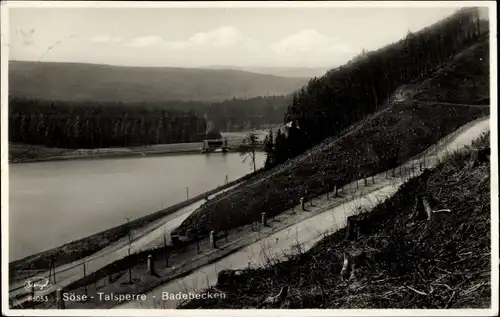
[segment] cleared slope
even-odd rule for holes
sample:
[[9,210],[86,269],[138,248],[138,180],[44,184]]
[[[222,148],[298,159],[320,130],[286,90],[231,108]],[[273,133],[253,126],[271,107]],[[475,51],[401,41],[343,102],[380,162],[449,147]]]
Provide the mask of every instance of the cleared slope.
[[288,94],[300,88],[308,80],[303,78],[291,78],[233,70],[160,67],[125,67],[89,64],[10,61],[9,66],[9,93],[14,96],[27,97],[34,97],[51,100],[84,101],[112,101],[131,102],[177,100],[182,101],[218,101],[236,98],[244,98],[269,95],[277,95]]
[[[477,150],[471,149],[450,155],[441,164],[404,184],[394,196],[378,206],[368,215],[369,227],[359,239],[352,241],[346,240],[346,228],[323,239],[308,252],[290,256],[290,260],[270,264],[264,268],[243,270],[237,277],[218,284],[211,292],[226,293],[225,299],[213,299],[195,300],[184,304],[182,308],[258,308],[268,296],[277,294],[284,285],[290,287],[287,297],[272,308],[321,308],[346,309],[403,308],[407,309],[458,308],[489,308],[491,299],[490,198],[490,161],[477,161]],[[353,278],[343,282],[339,276],[343,265],[343,250],[362,249],[369,253],[373,262],[359,265]],[[435,213],[430,220],[413,218],[415,196],[426,194],[432,203],[432,209],[450,208],[451,213]],[[489,133],[472,144],[474,148],[489,148]]]
[[[205,235],[211,230],[217,231],[240,226],[258,220],[262,212],[272,215],[279,214],[296,203],[300,196],[309,197],[324,193],[328,187],[340,186],[359,178],[392,168],[436,142],[442,137],[466,123],[489,113],[489,106],[466,106],[476,101],[489,98],[489,46],[486,40],[465,50],[443,68],[439,70],[429,79],[417,85],[417,91],[424,92],[436,89],[449,96],[456,96],[446,100],[460,105],[441,103],[429,99],[425,102],[414,102],[411,93],[405,101],[391,101],[379,112],[358,124],[354,125],[339,137],[329,138],[306,153],[284,164],[232,191],[216,200],[207,203],[189,217],[175,232],[185,235],[189,230]],[[448,85],[444,83],[460,80],[461,85]],[[460,94],[454,93],[467,88],[468,94]]]

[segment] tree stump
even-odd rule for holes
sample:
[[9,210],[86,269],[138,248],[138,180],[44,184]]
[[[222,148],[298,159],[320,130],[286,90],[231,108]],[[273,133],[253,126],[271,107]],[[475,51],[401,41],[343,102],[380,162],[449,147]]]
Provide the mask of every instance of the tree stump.
[[417,195],[415,199],[415,204],[413,209],[413,213],[411,214],[410,219],[414,220],[419,221],[427,219],[430,220],[431,215],[431,211],[430,206],[426,199],[424,199],[421,195]]
[[364,266],[372,267],[373,261],[373,256],[365,250],[361,248],[357,248],[353,249],[348,249],[344,250],[343,254],[344,258],[343,265],[340,275],[342,281],[346,281],[354,279],[356,276],[357,269]]
[[273,296],[268,296],[259,306],[259,308],[264,308],[262,307],[269,308],[279,308],[284,302],[288,295],[289,287],[290,286],[286,285],[282,287],[281,287],[280,291],[277,295]]
[[490,147],[486,147],[488,148],[485,148],[475,151],[473,157],[473,167],[476,167],[483,163],[487,162],[490,158]]
[[358,215],[355,215],[347,217],[346,235],[345,239],[350,241],[355,240],[356,240],[363,234],[364,234],[368,231],[369,227],[369,221],[368,214],[362,214]]
[[[240,275],[242,275],[243,271],[241,270],[236,270],[224,269],[218,273],[216,286],[228,285],[237,282],[241,282],[241,279],[245,277]],[[250,266],[250,261],[249,263],[249,268]]]
[[217,280],[217,286],[225,285],[229,283],[234,277],[235,275],[235,271],[233,270],[224,269],[218,273]]

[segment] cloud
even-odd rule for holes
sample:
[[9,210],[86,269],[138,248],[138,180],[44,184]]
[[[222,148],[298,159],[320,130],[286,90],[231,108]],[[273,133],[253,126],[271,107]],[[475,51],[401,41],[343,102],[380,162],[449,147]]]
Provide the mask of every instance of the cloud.
[[117,37],[113,37],[109,35],[98,35],[92,38],[91,39],[92,42],[101,43],[116,43],[121,41],[121,38]]
[[241,45],[255,45],[255,42],[236,28],[231,26],[223,26],[207,32],[200,32],[194,34],[185,40],[181,41],[169,41],[159,36],[144,36],[135,38],[128,43],[127,46],[141,47],[152,46],[159,46],[171,50],[183,50],[201,48],[224,48],[235,47]]
[[165,42],[161,37],[157,36],[142,36],[144,37],[139,37],[135,38],[127,44],[127,46],[138,47],[155,46],[164,44]]
[[320,34],[317,30],[311,29],[306,29],[292,35],[288,36],[273,44],[272,49],[276,52],[281,54],[294,53],[301,53],[316,52],[314,53],[327,52],[352,53],[358,51],[358,49],[331,37]]
[[195,34],[188,39],[186,43],[189,46],[194,46],[209,45],[217,47],[224,47],[236,45],[241,44],[250,40],[246,35],[241,32],[236,28],[231,26],[224,26],[205,33],[203,32]]

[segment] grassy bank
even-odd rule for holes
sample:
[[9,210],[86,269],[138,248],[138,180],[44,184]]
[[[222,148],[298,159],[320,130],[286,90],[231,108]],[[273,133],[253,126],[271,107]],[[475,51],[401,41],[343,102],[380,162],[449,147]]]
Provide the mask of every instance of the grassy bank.
[[[192,232],[205,235],[212,230],[219,231],[244,225],[258,220],[263,211],[271,216],[276,215],[296,204],[300,196],[309,197],[315,196],[364,176],[368,176],[394,167],[422,151],[462,125],[489,113],[489,106],[466,106],[489,97],[489,43],[486,39],[463,51],[442,68],[433,73],[429,78],[421,79],[403,100],[389,100],[379,112],[346,130],[338,136],[327,139],[307,152],[263,174],[254,180],[246,182],[245,186],[232,190],[201,207],[183,222],[176,232],[182,235]],[[420,96],[417,102],[412,98]]]
[[[490,160],[479,160],[477,150],[469,149],[450,155],[434,168],[409,181],[390,199],[374,208],[366,217],[366,225],[357,239],[346,239],[347,229],[342,229],[326,237],[310,250],[289,256],[288,261],[278,262],[271,259],[265,268],[240,270],[239,274],[218,283],[210,292],[225,293],[225,299],[207,299],[187,301],[180,307],[185,309],[202,308],[331,308],[336,309],[391,308],[422,309],[445,308],[488,308],[491,302],[490,197]],[[359,261],[353,270],[354,274],[344,280],[340,277],[343,266],[344,251],[362,250],[366,256],[364,261]],[[433,213],[430,219],[416,217],[414,212],[419,207],[414,203],[419,196],[427,197],[433,210],[448,209],[452,212]],[[473,143],[474,148],[489,148],[489,133]],[[273,304],[263,304],[267,297],[277,295],[285,286],[289,290]]]
[[249,174],[229,183],[164,209],[132,221],[127,225],[120,225],[84,238],[80,239],[46,251],[41,252],[13,262],[9,263],[9,270],[10,282],[24,278],[31,274],[28,270],[48,270],[52,259],[56,266],[67,264],[90,255],[96,252],[126,236],[130,230],[136,230],[177,211],[197,201],[205,198],[219,191],[235,185],[240,182],[250,179],[262,172],[258,172]]

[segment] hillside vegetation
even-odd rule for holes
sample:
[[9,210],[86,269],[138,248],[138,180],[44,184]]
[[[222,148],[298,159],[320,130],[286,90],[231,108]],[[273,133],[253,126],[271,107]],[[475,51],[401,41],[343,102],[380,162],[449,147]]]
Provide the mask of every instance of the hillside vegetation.
[[288,94],[300,88],[308,80],[303,78],[291,78],[233,70],[160,67],[128,67],[88,64],[11,61],[9,65],[9,94],[16,97],[37,98],[48,100],[118,102],[149,102],[170,100],[215,102],[235,98],[247,98],[261,96]]
[[[370,213],[366,214],[369,227],[356,239],[348,241],[346,229],[342,229],[326,237],[307,252],[289,255],[288,260],[279,263],[271,258],[265,268],[240,270],[239,274],[225,280],[219,280],[216,287],[210,289],[210,293],[224,293],[226,298],[195,300],[185,303],[180,307],[185,309],[206,308],[246,309],[251,308],[296,308],[365,309],[388,308],[414,309],[473,308],[489,308],[491,304],[490,175],[490,160],[478,160],[477,149],[489,149],[489,133],[474,142],[471,149],[448,156],[442,163],[405,183],[393,197],[375,207]],[[364,261],[359,261],[350,278],[341,279],[345,251],[350,252],[362,250],[366,256]],[[418,196],[428,197],[434,210],[443,208],[450,209],[450,213],[433,213],[430,219],[412,216],[419,206],[415,202]],[[285,286],[289,290],[272,305],[262,305],[267,297],[278,295]]]
[[[288,109],[285,121],[292,121],[296,124],[295,132],[278,147],[287,149],[276,151],[276,162],[270,162],[269,166],[279,164],[318,143],[327,137],[336,135],[354,123],[379,110],[384,106],[386,101],[398,87],[420,80],[439,69],[458,53],[479,40],[488,30],[488,22],[479,20],[479,12],[477,8],[464,8],[452,15],[416,33],[409,33],[404,39],[373,52],[364,52],[345,65],[331,70],[321,77],[313,79],[295,95]],[[452,79],[445,87],[452,87],[457,82]],[[442,98],[441,101],[453,101],[449,98]]]
[[[417,154],[466,123],[489,113],[489,106],[467,106],[489,98],[489,44],[486,34],[465,48],[440,68],[415,82],[414,87],[408,92],[405,101],[388,98],[387,102],[380,104],[378,112],[346,130],[337,137],[330,137],[312,149],[256,178],[218,198],[203,205],[182,223],[175,232],[184,235],[205,235],[212,230],[218,231],[251,223],[259,219],[261,213],[265,212],[270,216],[275,215],[297,204],[298,198],[302,196],[311,197],[358,179],[395,167],[409,158]],[[413,95],[418,92],[421,97],[427,92],[428,99],[442,94],[449,97],[448,101],[459,104],[450,104],[431,99],[424,102],[413,100]],[[277,139],[274,149],[291,150],[285,146],[280,147]],[[334,112],[329,118],[336,120],[341,113]],[[367,103],[360,103],[354,111],[360,111]],[[271,155],[280,154],[283,163],[283,152],[278,151]],[[459,85],[447,83],[461,82]],[[468,93],[460,93],[464,89]]]

